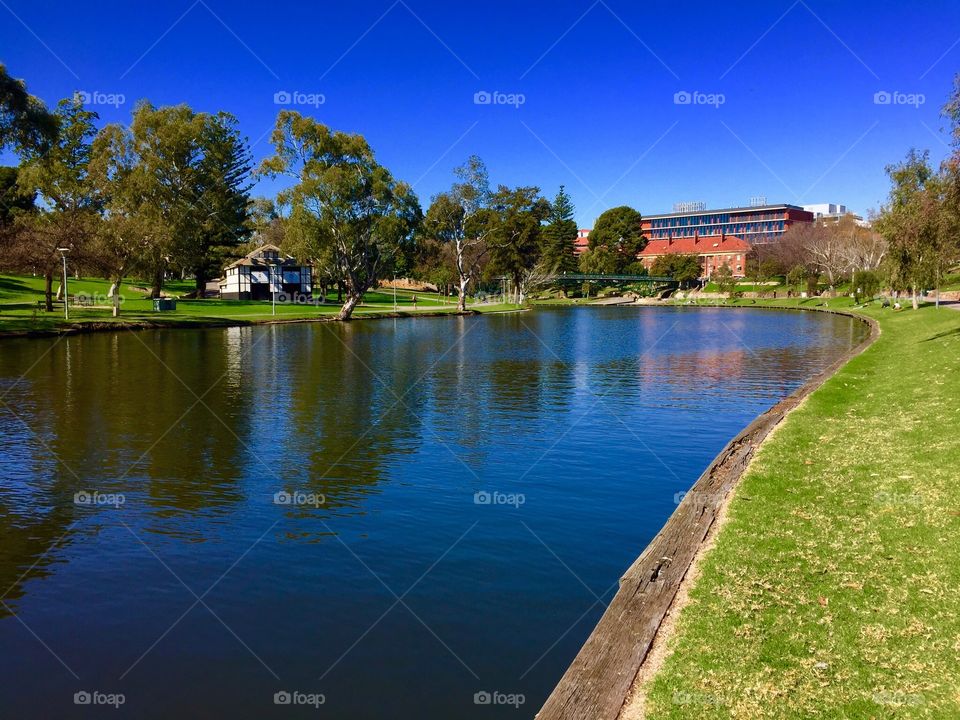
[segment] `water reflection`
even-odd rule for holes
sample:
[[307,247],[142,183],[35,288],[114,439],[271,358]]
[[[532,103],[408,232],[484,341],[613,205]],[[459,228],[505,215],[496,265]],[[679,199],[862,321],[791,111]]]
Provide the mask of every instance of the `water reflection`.
[[[198,592],[224,577],[209,600],[227,624],[282,675],[311,686],[326,668],[331,712],[346,717],[379,717],[378,697],[391,697],[394,718],[482,716],[469,701],[478,684],[451,650],[487,685],[524,693],[531,708],[544,698],[602,611],[580,580],[598,594],[609,588],[673,509],[673,496],[692,482],[725,441],[763,410],[862,338],[866,331],[848,318],[757,312],[581,308],[489,317],[89,335],[49,341],[7,341],[0,350],[0,592],[7,589],[0,612],[0,669],[10,681],[4,704],[11,712],[71,716],[72,679],[9,613],[15,611],[86,677],[93,676],[153,701],[130,711],[136,718],[198,713],[198,701],[210,714],[257,718],[269,711],[276,682],[216,621],[184,619],[184,630],[162,635],[192,600],[169,570]],[[473,502],[478,491],[524,494],[523,508],[486,507]],[[80,490],[124,496],[122,507],[74,504]],[[324,497],[322,505],[277,504],[281,490]],[[410,588],[410,613],[389,611],[397,595]],[[139,669],[120,681],[121,672],[160,637]],[[157,701],[151,687],[178,688]]]

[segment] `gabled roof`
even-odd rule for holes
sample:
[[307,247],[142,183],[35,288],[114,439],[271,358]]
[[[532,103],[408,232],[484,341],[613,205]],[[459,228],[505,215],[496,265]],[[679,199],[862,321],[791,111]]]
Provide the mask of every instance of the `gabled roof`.
[[287,267],[300,265],[293,257],[285,253],[277,246],[270,244],[266,244],[257,248],[246,255],[242,258],[226,266],[226,270],[238,266],[266,267],[278,264],[276,260],[270,260],[263,256],[268,253],[276,253],[281,265]]
[[720,236],[705,236],[657,239],[651,240],[639,254],[640,257],[670,254],[707,254],[730,253],[748,253],[753,248],[747,241],[735,236],[722,235]]

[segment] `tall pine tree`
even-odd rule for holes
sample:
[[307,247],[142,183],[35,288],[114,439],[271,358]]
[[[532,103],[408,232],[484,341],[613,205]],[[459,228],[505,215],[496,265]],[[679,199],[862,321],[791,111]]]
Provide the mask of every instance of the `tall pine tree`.
[[542,257],[547,267],[553,268],[559,273],[576,271],[577,263],[574,254],[574,242],[577,236],[578,228],[574,218],[574,206],[565,188],[562,184],[551,206],[542,235]]

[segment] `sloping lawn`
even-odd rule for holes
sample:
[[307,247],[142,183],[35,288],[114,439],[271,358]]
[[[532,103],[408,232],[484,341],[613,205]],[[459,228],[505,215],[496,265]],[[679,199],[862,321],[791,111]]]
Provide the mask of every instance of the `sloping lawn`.
[[881,321],[882,335],[872,347],[845,367],[791,415],[760,450],[731,501],[729,519],[701,566],[701,572],[668,646],[673,651],[647,690],[647,718],[960,718],[960,311],[925,307],[918,311],[865,310]]
[[[56,305],[53,313],[46,313],[37,303],[43,299],[44,278],[26,276],[0,275],[0,333],[33,330],[48,330],[78,323],[101,322],[149,322],[159,324],[200,324],[265,321],[275,318],[270,301],[228,301],[215,299],[179,300],[176,312],[153,312],[153,303],[137,290],[143,285],[134,281],[123,284],[121,315],[118,319],[112,318],[108,294],[109,284],[106,280],[88,278],[70,279],[68,287],[71,299],[81,294],[93,299],[96,307],[84,307],[71,303],[69,324],[63,319],[63,305]],[[440,297],[437,293],[416,293],[398,289],[395,298],[392,289],[367,293],[362,304],[355,311],[355,316],[393,312],[395,299],[398,311],[405,313],[424,312],[452,312],[456,310],[456,298]],[[336,314],[339,310],[336,294],[331,292],[322,306],[277,303],[276,319],[306,319],[328,317]],[[193,290],[192,282],[174,283],[165,286],[165,292],[173,296]],[[512,306],[485,304],[475,306],[476,311],[487,312],[508,309]]]

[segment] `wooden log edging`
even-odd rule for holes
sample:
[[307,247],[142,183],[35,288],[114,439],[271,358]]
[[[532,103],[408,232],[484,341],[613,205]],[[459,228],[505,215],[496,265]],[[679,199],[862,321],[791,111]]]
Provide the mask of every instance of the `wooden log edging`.
[[763,440],[799,404],[850,360],[871,345],[880,334],[879,324],[871,318],[842,311],[804,308],[846,315],[866,323],[871,329],[868,337],[797,390],[762,414],[726,445],[687,493],[660,531],[621,578],[619,589],[597,625],[537,715],[537,720],[617,720],[639,673],[692,564],[708,540],[715,521]]

